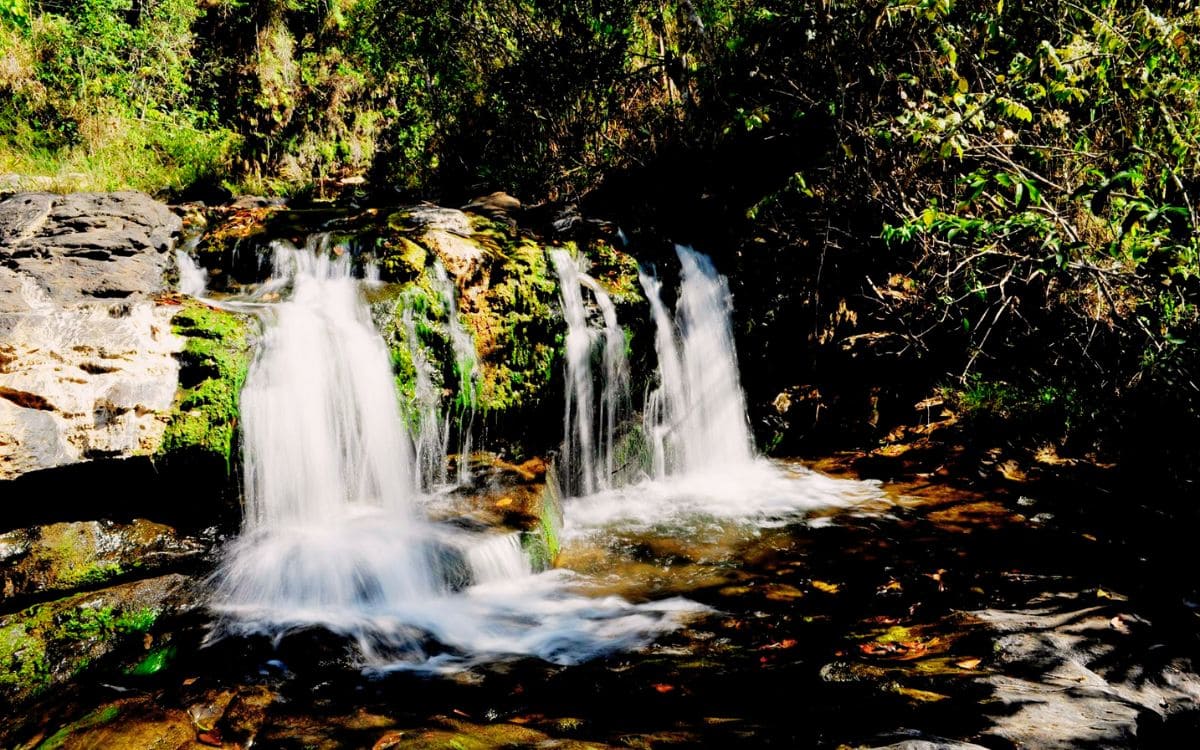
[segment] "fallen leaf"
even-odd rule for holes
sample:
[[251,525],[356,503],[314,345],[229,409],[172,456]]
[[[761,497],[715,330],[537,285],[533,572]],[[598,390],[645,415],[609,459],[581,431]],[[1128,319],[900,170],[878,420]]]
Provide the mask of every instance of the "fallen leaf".
[[812,583],[813,588],[828,594],[833,594],[838,593],[840,585],[818,580],[813,580]]
[[1104,589],[1099,588],[1096,593],[1097,598],[1106,599],[1111,599],[1112,595]]
[[222,747],[223,743],[220,734],[216,729],[205,732],[202,732],[197,735],[197,740],[201,743],[209,746],[218,747]]
[[389,732],[382,737],[372,746],[372,750],[387,750],[398,745],[403,738],[404,732]]
[[785,639],[778,642],[768,644],[761,647],[762,650],[789,649],[794,647],[797,645],[798,641],[794,639]]
[[770,600],[777,601],[790,601],[801,598],[806,594],[792,586],[784,584],[769,584],[766,588],[766,592],[765,597]]
[[674,691],[675,687],[672,685],[663,683],[659,683],[653,685],[654,690],[659,693],[662,694],[668,693]]
[[496,507],[500,507],[501,508],[511,506],[514,500],[511,497],[505,496],[496,503]]
[[975,670],[981,663],[981,658],[967,658],[955,662],[955,666],[961,669],[968,670]]
[[893,691],[910,699],[921,703],[936,702],[946,700],[948,696],[935,692],[911,688],[900,686],[896,686]]

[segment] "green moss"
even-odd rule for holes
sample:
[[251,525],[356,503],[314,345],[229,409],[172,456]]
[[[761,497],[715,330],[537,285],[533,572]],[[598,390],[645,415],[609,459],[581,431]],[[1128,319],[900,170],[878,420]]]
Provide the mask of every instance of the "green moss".
[[159,612],[151,607],[128,611],[122,611],[111,606],[105,607],[93,607],[81,606],[76,608],[67,610],[55,618],[56,629],[51,633],[51,637],[82,641],[117,635],[141,634],[149,631],[158,618]]
[[100,583],[121,576],[126,572],[119,563],[108,561],[99,561],[95,559],[99,551],[91,526],[65,523],[43,527],[39,544],[49,565],[46,584],[48,588],[68,589]]
[[530,239],[512,239],[497,229],[479,234],[481,241],[491,244],[498,263],[492,274],[492,285],[478,310],[467,316],[475,331],[483,357],[478,399],[482,411],[502,412],[535,404],[543,398],[562,349],[561,325],[556,306],[557,286],[543,247]]
[[113,643],[137,638],[152,629],[161,612],[153,607],[126,608],[119,605],[95,606],[95,594],[78,594],[57,601],[36,605],[8,616],[0,630],[0,698],[17,703],[41,694],[57,679],[79,674],[91,666],[94,658],[107,652]]
[[187,451],[197,451],[220,457],[229,472],[232,461],[232,450],[237,425],[239,397],[251,360],[252,329],[250,321],[243,316],[210,307],[197,300],[186,300],[172,321],[173,331],[187,340],[181,359],[181,383],[190,383],[190,387],[181,387],[173,413],[158,453],[164,456]]
[[140,662],[124,671],[127,675],[142,676],[150,676],[158,673],[168,666],[178,653],[175,645],[166,645],[153,649]]
[[37,607],[26,610],[29,619],[23,618],[0,629],[0,687],[6,691],[20,691],[39,692],[50,684],[50,666],[47,659],[45,641],[37,635],[41,623],[47,616],[42,608]]
[[92,563],[75,568],[60,576],[58,580],[68,587],[79,587],[97,584],[119,577],[125,573],[124,569],[117,563],[110,562],[106,563]]
[[538,522],[535,527],[522,533],[521,538],[522,549],[529,558],[534,571],[546,570],[553,567],[561,548],[559,533],[562,526],[561,495],[552,470],[547,472],[547,482],[543,490],[538,513]]

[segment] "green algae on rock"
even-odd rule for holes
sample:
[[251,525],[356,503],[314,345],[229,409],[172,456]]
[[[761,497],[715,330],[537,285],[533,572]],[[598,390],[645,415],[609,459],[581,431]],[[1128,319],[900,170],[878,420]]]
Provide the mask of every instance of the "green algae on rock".
[[[375,255],[382,281],[389,282],[390,307],[374,292],[376,320],[391,349],[402,397],[412,400],[412,346],[400,318],[406,308],[413,317],[418,348],[429,363],[449,401],[466,402],[460,392],[461,364],[455,363],[447,329],[446,308],[440,303],[432,276],[436,261],[445,268],[457,292],[460,319],[473,340],[478,368],[473,401],[496,440],[507,441],[514,456],[526,454],[539,443],[539,433],[557,405],[554,384],[559,376],[565,334],[558,302],[558,281],[546,255],[551,244],[521,231],[507,221],[448,209],[422,206],[391,212],[383,225],[375,227],[378,236],[362,245]],[[585,257],[619,308],[645,304],[638,281],[636,260],[602,240],[561,243],[571,254]]]
[[239,314],[217,309],[197,300],[186,298],[172,320],[173,331],[187,340],[184,349],[179,356],[181,362],[180,385],[175,407],[157,455],[169,462],[182,456],[190,456],[192,460],[220,459],[227,475],[232,471],[232,454],[237,426],[239,394],[247,374],[252,354],[253,327],[250,319]]

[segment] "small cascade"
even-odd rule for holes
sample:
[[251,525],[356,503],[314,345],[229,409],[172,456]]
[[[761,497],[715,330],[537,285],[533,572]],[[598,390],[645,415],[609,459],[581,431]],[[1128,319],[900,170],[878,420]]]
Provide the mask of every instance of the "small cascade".
[[677,416],[687,412],[687,396],[683,387],[684,379],[676,326],[661,297],[662,282],[655,277],[648,275],[644,269],[639,269],[639,278],[649,304],[655,329],[655,348],[658,364],[658,386],[647,389],[643,414],[643,431],[650,449],[651,459],[651,477],[665,477],[668,473],[668,467],[678,466],[675,442],[669,438]]
[[179,290],[182,294],[199,298],[205,295],[208,282],[208,274],[199,264],[190,252],[197,246],[201,236],[197,236],[175,251],[176,259],[179,272]]
[[347,256],[333,258],[276,246],[276,281],[291,280],[292,299],[264,308],[265,330],[261,348],[251,367],[241,401],[245,473],[245,516],[243,536],[231,548],[218,582],[217,599],[223,611],[288,623],[371,606],[378,602],[428,595],[438,589],[437,576],[417,537],[418,523],[413,512],[413,455],[397,407],[388,354],[361,299]]
[[731,322],[732,300],[726,279],[716,271],[709,257],[683,246],[675,246],[681,265],[681,284],[674,322],[661,299],[661,283],[643,272],[639,277],[649,302],[656,329],[655,344],[659,360],[658,387],[648,394],[643,427],[650,443],[655,477],[724,470],[753,462],[753,448],[739,376]]
[[461,486],[467,484],[470,479],[469,459],[472,449],[472,431],[477,404],[478,384],[478,357],[473,337],[467,331],[460,318],[456,297],[457,292],[454,284],[440,261],[434,261],[434,283],[444,305],[447,327],[454,358],[454,369],[458,380],[455,407],[460,436],[456,477],[456,483]]
[[400,314],[404,335],[414,372],[413,395],[409,408],[408,416],[413,433],[419,487],[427,490],[446,483],[446,458],[449,436],[448,424],[441,414],[441,393],[435,382],[435,371],[421,346],[412,306],[405,306]]
[[598,489],[608,489],[617,473],[615,440],[622,421],[629,408],[630,378],[624,331],[617,322],[616,309],[609,296],[595,280],[586,274],[580,273],[580,282],[593,293],[597,306],[601,312],[604,328],[601,336],[602,384],[599,405],[597,458],[596,467]]
[[[551,251],[551,259],[559,278],[562,307],[568,328],[566,339],[566,392],[565,397],[563,463],[567,485],[574,493],[587,495],[610,487],[617,468],[615,460],[615,437],[628,400],[629,378],[624,333],[617,322],[615,309],[608,295],[596,281],[579,269],[574,259],[564,250]],[[582,292],[585,288],[590,291],[601,314],[602,329],[592,328]],[[598,349],[601,362],[601,391],[598,405],[595,397],[593,362]]]

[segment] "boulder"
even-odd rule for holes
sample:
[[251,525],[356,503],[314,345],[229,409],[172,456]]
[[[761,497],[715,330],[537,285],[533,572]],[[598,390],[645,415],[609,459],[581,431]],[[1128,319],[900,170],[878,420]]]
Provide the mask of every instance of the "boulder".
[[174,355],[184,343],[170,332],[171,311],[156,304],[155,297],[166,291],[174,260],[169,252],[181,227],[180,219],[144,193],[56,195],[24,192],[0,203],[0,479],[96,458],[151,454],[159,443],[175,395],[179,369]]

